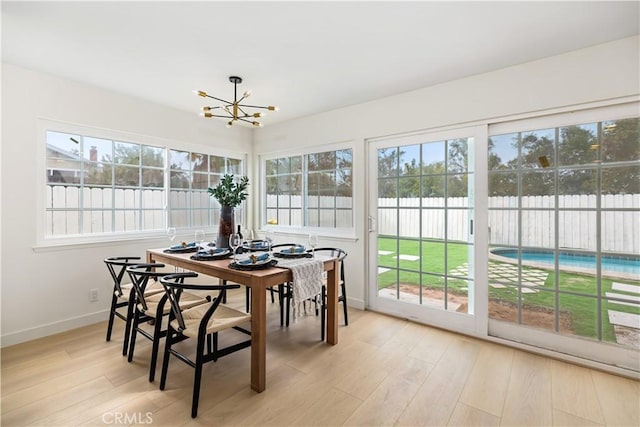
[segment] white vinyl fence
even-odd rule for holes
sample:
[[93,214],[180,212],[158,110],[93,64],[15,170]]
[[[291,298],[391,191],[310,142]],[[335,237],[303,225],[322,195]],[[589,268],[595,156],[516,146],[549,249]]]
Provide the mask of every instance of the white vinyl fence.
[[[138,230],[141,220],[144,230],[164,229],[164,190],[149,190],[86,188],[81,192],[77,187],[47,186],[47,219],[48,235],[77,234],[80,215],[85,226],[84,233],[95,233]],[[423,198],[421,207],[419,198],[397,199],[379,198],[378,203],[377,226],[379,234],[416,238],[444,239],[445,230],[444,198]],[[606,195],[601,198],[601,242],[603,251],[640,254],[640,194]],[[596,250],[596,212],[581,209],[596,209],[596,195],[568,195],[558,197],[558,238],[560,248]],[[522,231],[521,244],[525,246],[548,248],[554,247],[555,239],[555,198],[551,196],[522,197],[520,217]],[[518,197],[489,197],[490,242],[494,245],[518,245],[519,213],[517,209]],[[170,195],[172,225],[187,226],[190,210],[195,225],[206,225],[209,221],[210,196],[205,192],[173,191]],[[467,198],[448,198],[446,223],[447,239],[467,242],[470,222]],[[321,215],[326,214],[333,227],[334,215],[333,210],[337,208],[336,227],[351,227],[353,199],[345,197],[321,197],[309,199],[309,207]],[[302,203],[300,196],[269,196],[268,205],[289,208],[300,214]],[[212,224],[217,223],[217,211],[212,214]],[[636,211],[614,211],[631,208]]]
[[[555,198],[551,196],[531,196],[522,198],[522,210],[518,213],[518,197],[489,197],[489,217],[490,241],[492,245],[518,245],[519,213],[522,246],[553,248],[555,244]],[[378,199],[377,228],[379,234],[415,238],[443,239],[445,231],[445,198],[422,198],[422,209],[418,198],[404,199]],[[601,198],[601,250],[622,253],[640,253],[640,194],[606,195]],[[568,195],[558,197],[558,239],[560,248],[596,250],[597,236],[596,195]],[[446,232],[449,240],[468,241],[470,219],[467,198],[449,198],[447,204]],[[605,211],[631,208],[636,211]],[[590,211],[580,209],[595,209]]]

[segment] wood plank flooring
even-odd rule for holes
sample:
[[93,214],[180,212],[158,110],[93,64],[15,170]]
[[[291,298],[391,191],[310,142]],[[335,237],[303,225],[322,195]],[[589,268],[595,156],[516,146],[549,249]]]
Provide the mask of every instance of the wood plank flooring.
[[[105,342],[106,322],[2,349],[1,356],[1,426],[95,426],[114,425],[195,426],[250,425],[271,426],[302,425],[306,426],[533,425],[587,425],[640,426],[640,383],[632,380],[371,312],[350,310],[350,326],[340,326],[340,344],[334,347],[319,342],[319,317],[308,316],[298,319],[288,328],[279,328],[278,305],[268,303],[267,390],[258,394],[250,390],[249,349],[238,352],[205,366],[198,419],[189,418],[193,370],[175,359],[171,361],[166,391],[158,390],[161,355],[155,383],[147,381],[150,343],[142,337],[138,340],[134,361],[129,364],[121,354],[123,322],[116,320],[112,342]],[[230,305],[244,308],[244,289],[231,294]]]

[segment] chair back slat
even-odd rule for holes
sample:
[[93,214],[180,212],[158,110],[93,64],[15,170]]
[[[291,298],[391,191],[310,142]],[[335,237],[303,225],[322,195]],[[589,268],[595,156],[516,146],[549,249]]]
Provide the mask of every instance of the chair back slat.
[[168,274],[167,272],[159,272],[152,270],[156,268],[163,268],[164,264],[153,263],[147,264],[140,264],[139,263],[127,267],[126,271],[128,272],[136,297],[137,302],[142,306],[142,312],[147,312],[148,306],[145,297],[145,291],[149,281],[152,277],[155,281]]
[[114,288],[120,298],[124,294],[121,287],[123,278],[126,272],[127,267],[132,265],[139,264],[140,257],[108,257],[104,261],[112,278],[114,283]]

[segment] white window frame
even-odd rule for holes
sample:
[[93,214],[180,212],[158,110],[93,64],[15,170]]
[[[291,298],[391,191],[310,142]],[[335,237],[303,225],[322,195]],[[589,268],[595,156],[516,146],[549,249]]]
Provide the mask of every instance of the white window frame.
[[[100,233],[64,236],[46,236],[46,210],[45,197],[47,184],[46,151],[47,142],[46,135],[47,131],[75,134],[131,143],[165,148],[168,155],[170,149],[199,153],[236,159],[242,162],[243,173],[246,174],[248,153],[216,148],[211,148],[196,144],[145,135],[82,125],[42,118],[37,120],[37,154],[36,158],[37,170],[36,200],[37,216],[35,243],[33,249],[37,251],[51,248],[84,245],[92,245],[130,241],[139,241],[152,240],[166,236],[165,230],[135,231]],[[164,188],[165,192],[163,204],[165,224],[167,224],[169,211],[168,200],[170,190],[169,185],[168,158],[165,158],[165,181]],[[203,227],[196,226],[182,229],[177,233],[192,234],[190,230]]]
[[[296,236],[306,236],[310,233],[316,233],[322,236],[352,240],[356,239],[355,229],[356,217],[356,211],[355,198],[353,194],[357,185],[358,176],[354,171],[355,167],[354,162],[356,151],[353,141],[346,141],[321,145],[311,146],[301,150],[291,150],[262,154],[258,155],[261,196],[259,201],[260,213],[260,231],[269,231]],[[298,156],[302,156],[333,151],[348,150],[349,148],[352,152],[352,192],[351,227],[344,227],[340,228],[328,227],[294,226],[284,225],[272,225],[267,223],[266,210],[266,161],[281,158]],[[303,200],[302,211],[303,221],[307,214],[304,199],[304,195],[307,189],[302,188]]]

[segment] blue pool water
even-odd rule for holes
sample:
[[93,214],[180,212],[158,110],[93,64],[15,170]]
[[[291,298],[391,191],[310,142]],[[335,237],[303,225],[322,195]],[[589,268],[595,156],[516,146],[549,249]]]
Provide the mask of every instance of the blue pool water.
[[[632,255],[624,256],[612,256],[604,255],[601,259],[602,270],[640,275],[640,257]],[[559,254],[559,262],[560,266],[575,267],[592,269],[596,270],[596,257],[593,255],[560,251]],[[521,253],[522,260],[525,261],[548,264],[553,267],[555,261],[553,251],[537,250],[523,250]],[[518,259],[518,251],[514,249],[494,249],[490,251],[496,255],[514,259]]]

